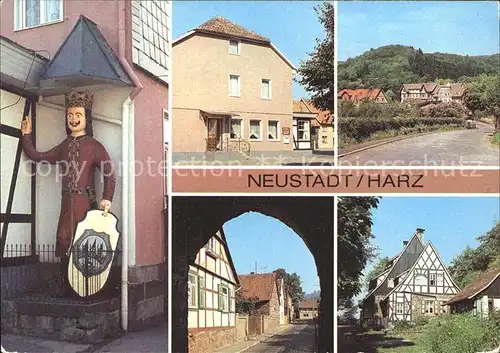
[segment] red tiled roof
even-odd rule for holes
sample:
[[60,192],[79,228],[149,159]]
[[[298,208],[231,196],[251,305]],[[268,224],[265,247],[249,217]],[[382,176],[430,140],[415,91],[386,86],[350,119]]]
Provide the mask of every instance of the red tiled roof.
[[317,309],[319,305],[316,299],[312,299],[314,300],[303,300],[300,302],[299,303],[299,308],[305,309],[308,308],[312,308]]
[[500,269],[496,269],[487,272],[482,275],[468,286],[466,287],[454,297],[444,304],[450,304],[458,302],[465,300],[470,299],[486,289],[496,280],[498,280],[500,275]]
[[334,118],[333,114],[332,113],[331,115],[329,111],[324,111],[320,110],[313,105],[311,100],[305,99],[303,99],[303,100],[310,110],[313,113],[317,114],[316,121],[313,120],[312,123],[313,126],[319,126],[322,124],[327,124],[325,125],[333,124]]
[[381,89],[379,88],[375,88],[371,89],[343,89],[338,92],[338,97],[341,98],[346,99],[343,97],[347,97],[347,100],[349,100],[355,103],[359,102],[365,99],[375,100],[380,93],[381,93]]
[[274,273],[263,273],[259,274],[238,275],[243,297],[248,298],[257,298],[261,301],[267,301],[271,300],[273,291],[277,291],[276,274]]
[[269,39],[256,33],[249,30],[222,17],[218,16],[211,19],[199,26],[196,30],[201,31],[230,36],[255,40],[270,43]]

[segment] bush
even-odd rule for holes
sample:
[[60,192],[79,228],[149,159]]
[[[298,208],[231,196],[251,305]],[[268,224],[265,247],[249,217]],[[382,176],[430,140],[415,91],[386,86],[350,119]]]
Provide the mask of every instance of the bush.
[[412,328],[412,325],[407,321],[396,321],[394,324],[393,330],[397,332],[401,332],[408,331]]
[[461,314],[459,315],[446,316],[441,319],[432,321],[428,325],[422,338],[422,343],[427,352],[440,353],[475,353],[479,351],[497,348],[500,343],[500,326],[497,319],[492,318],[488,320],[482,319],[470,314]]
[[433,129],[437,129],[444,126],[460,126],[464,123],[463,119],[448,117],[417,117],[403,118],[397,117],[393,118],[388,117],[384,118],[369,119],[359,118],[347,118],[339,119],[338,124],[339,132],[341,135],[341,141],[355,141],[359,142],[364,140],[377,133],[395,130],[396,132],[411,133],[429,131]]
[[425,106],[420,109],[422,116],[427,117],[452,117],[464,119],[467,115],[468,111],[464,106],[456,102],[444,102],[446,103],[433,104]]

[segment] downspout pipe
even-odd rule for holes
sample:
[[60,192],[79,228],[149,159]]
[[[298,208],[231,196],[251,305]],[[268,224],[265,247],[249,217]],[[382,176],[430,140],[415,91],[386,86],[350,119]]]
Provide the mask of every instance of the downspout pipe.
[[129,176],[129,132],[131,107],[134,99],[142,91],[143,87],[140,81],[126,58],[126,18],[127,14],[126,7],[131,2],[121,1],[117,1],[118,11],[118,58],[120,63],[133,83],[134,88],[130,95],[126,98],[122,105],[122,169],[122,216],[123,220],[122,225],[122,252],[121,275],[121,324],[124,331],[128,331],[128,271],[129,263],[128,259],[129,253]]

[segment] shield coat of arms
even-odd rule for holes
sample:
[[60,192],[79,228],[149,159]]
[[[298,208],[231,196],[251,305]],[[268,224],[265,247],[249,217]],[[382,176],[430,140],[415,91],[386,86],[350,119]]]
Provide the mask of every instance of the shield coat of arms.
[[68,275],[69,282],[74,291],[79,295],[83,297],[89,296],[97,293],[103,288],[108,278],[111,267],[115,256],[117,245],[120,235],[117,229],[118,218],[111,213],[104,214],[102,210],[92,210],[87,212],[86,216],[82,221],[78,223],[70,252]]

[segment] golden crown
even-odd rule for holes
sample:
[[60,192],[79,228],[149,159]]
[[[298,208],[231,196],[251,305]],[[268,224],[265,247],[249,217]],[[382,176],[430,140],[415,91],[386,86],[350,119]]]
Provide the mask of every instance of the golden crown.
[[88,91],[78,92],[75,91],[70,93],[65,96],[66,102],[66,108],[73,107],[82,107],[88,109],[92,109],[93,99],[93,98],[92,94]]

